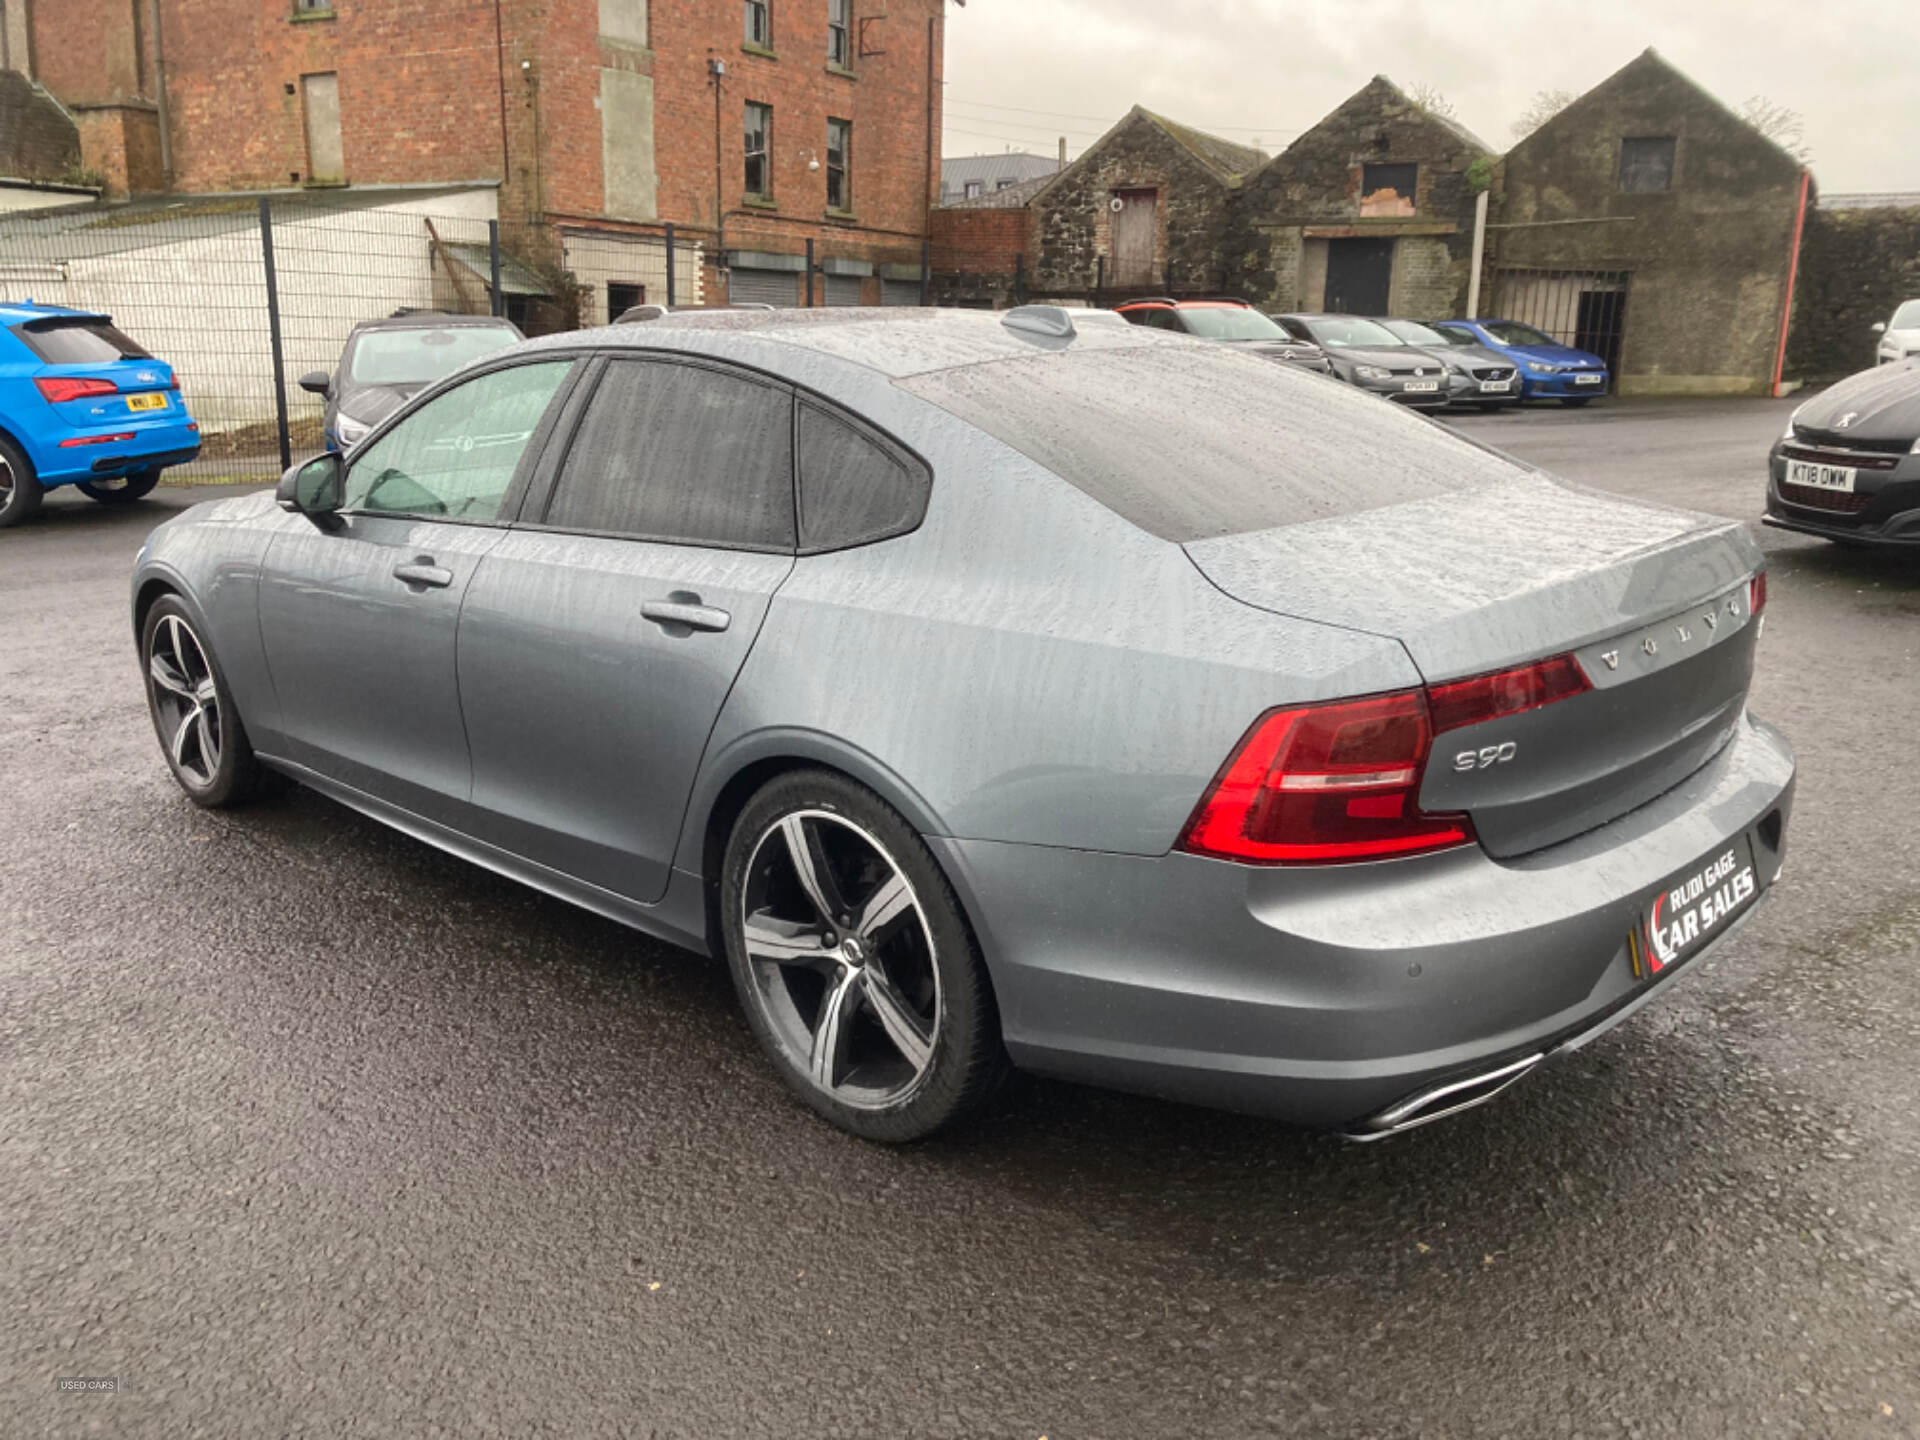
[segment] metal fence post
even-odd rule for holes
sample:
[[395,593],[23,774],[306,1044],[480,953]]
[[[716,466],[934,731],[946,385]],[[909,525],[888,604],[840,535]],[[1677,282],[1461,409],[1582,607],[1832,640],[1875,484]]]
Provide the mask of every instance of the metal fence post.
[[488,221],[489,233],[490,271],[491,278],[490,291],[491,300],[490,313],[496,317],[505,316],[505,306],[502,285],[502,255],[500,239],[500,227],[497,218]]
[[285,382],[283,343],[269,200],[263,196],[258,203],[258,215],[262,249],[270,339],[272,369],[280,462],[283,471],[291,467],[290,431]]
[[1015,255],[1014,290],[1014,304],[1019,305],[1025,304],[1024,253],[1020,252]]
[[930,239],[924,238],[921,249],[921,265],[922,273],[920,303],[923,307],[931,304]]
[[667,222],[664,228],[665,261],[666,267],[666,304],[670,311],[676,306],[675,249],[675,228],[673,223]]
[[815,241],[809,237],[805,243],[806,285],[805,294],[805,308],[814,308],[814,299]]

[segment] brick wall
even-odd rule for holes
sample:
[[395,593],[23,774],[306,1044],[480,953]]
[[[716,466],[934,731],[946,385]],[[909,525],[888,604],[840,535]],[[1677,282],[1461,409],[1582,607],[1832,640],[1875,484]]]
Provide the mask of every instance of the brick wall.
[[1031,252],[1031,214],[1026,208],[984,209],[938,209],[932,213],[930,231],[932,268],[937,272],[960,274],[1012,275],[1019,260]]
[[[356,186],[501,180],[503,216],[573,221],[674,222],[688,230],[714,231],[724,217],[728,248],[796,253],[813,237],[820,253],[883,262],[917,261],[929,201],[938,196],[939,108],[928,109],[930,53],[934,94],[939,93],[943,0],[896,0],[884,15],[868,14],[863,56],[857,19],[849,66],[829,66],[826,0],[774,0],[771,54],[746,47],[740,0],[499,0],[422,0],[336,0],[332,12],[296,16],[291,0],[161,0],[177,189],[193,192],[279,187],[310,180],[301,77],[337,74],[346,181]],[[36,47],[50,89],[70,101],[118,100],[141,92],[144,0],[62,0],[35,7]],[[744,207],[744,103],[772,104],[772,206]],[[852,122],[850,213],[826,212],[827,118]],[[719,184],[716,198],[716,115],[709,60],[726,63],[718,118]],[[109,144],[102,157],[124,168]]]
[[0,175],[39,180],[55,180],[75,169],[81,162],[80,139],[74,123],[17,71],[0,71]]

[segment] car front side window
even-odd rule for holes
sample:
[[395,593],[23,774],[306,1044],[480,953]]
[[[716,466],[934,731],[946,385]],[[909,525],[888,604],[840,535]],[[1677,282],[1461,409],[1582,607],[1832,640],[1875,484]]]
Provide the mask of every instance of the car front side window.
[[342,510],[431,516],[470,521],[498,520],[523,454],[573,362],[556,360],[513,366],[477,377],[441,394],[353,455],[346,481]]

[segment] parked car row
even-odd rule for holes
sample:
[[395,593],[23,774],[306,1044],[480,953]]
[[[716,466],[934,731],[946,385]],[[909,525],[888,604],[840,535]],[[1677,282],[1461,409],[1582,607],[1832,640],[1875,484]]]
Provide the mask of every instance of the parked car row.
[[1263,314],[1243,300],[1158,297],[1125,302],[1115,308],[1129,322],[1241,347],[1246,351],[1324,373],[1413,409],[1472,408],[1492,410],[1543,397],[1577,407],[1606,392],[1610,376],[1603,357],[1560,343],[1532,327],[1508,320],[1441,320],[1428,323],[1401,317],[1374,317],[1321,313]]

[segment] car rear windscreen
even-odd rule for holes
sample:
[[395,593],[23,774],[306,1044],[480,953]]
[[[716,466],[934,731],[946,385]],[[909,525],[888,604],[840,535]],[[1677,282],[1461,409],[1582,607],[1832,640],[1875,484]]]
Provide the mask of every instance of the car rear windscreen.
[[1523,471],[1516,465],[1378,397],[1283,364],[1185,342],[1061,354],[952,368],[900,380],[901,386],[992,435],[1052,471],[1132,523],[1164,539],[1182,543],[1341,516],[1511,479]]
[[349,367],[350,378],[356,383],[374,385],[423,385],[437,381],[472,360],[518,342],[519,334],[506,326],[474,325],[439,328],[415,327],[363,332],[355,341]]
[[113,363],[122,359],[150,359],[149,353],[106,320],[84,317],[53,317],[25,322],[12,328],[14,332],[44,363],[60,365]]

